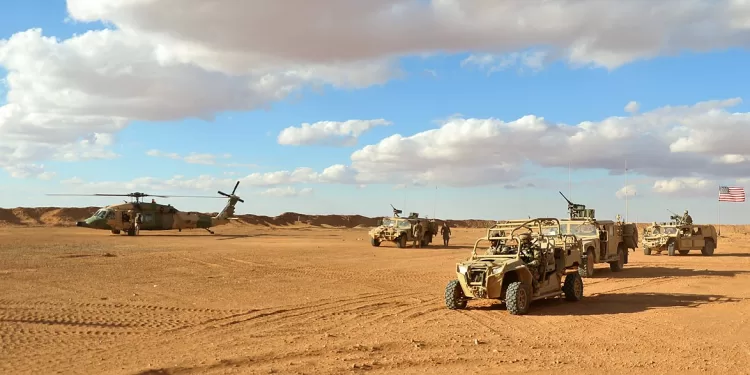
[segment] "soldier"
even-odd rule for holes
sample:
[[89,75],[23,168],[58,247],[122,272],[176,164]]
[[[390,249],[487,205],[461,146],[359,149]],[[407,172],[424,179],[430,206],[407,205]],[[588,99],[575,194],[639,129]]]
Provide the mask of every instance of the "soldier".
[[690,225],[691,225],[693,221],[692,222],[692,217],[688,214],[688,210],[686,209],[684,212],[683,216],[683,220],[685,224]]
[[447,224],[447,222],[444,222],[442,227],[441,230],[441,234],[443,238],[445,248],[446,247],[448,247],[449,241],[451,235],[451,231]]
[[138,235],[139,233],[140,227],[142,223],[142,215],[140,212],[136,214],[135,221],[135,234]]
[[532,248],[531,237],[528,233],[524,233],[519,236],[521,240],[521,247],[530,250],[532,257],[532,259],[527,265],[532,274],[532,278],[533,290],[538,290],[540,276],[539,271],[539,267],[541,264],[541,253],[540,249]]
[[421,248],[422,231],[422,227],[421,222],[417,221],[413,228],[413,238],[414,242],[413,247],[417,247]]

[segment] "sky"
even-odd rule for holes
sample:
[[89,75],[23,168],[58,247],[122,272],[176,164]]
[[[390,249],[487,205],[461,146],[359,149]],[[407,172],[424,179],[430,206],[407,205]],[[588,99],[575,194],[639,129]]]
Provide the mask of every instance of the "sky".
[[[0,207],[99,206],[121,202],[116,198],[46,196],[50,194],[130,193],[218,196],[217,190],[229,192],[239,180],[237,212],[275,216],[282,213],[390,215],[391,206],[427,217],[494,220],[540,216],[565,217],[567,205],[558,192],[597,211],[600,219],[614,219],[618,214],[630,221],[664,221],[687,208],[696,223],[750,223],[745,203],[718,202],[718,186],[745,186],[750,180],[750,53],[750,2],[737,0],[504,0],[388,0],[369,2],[347,0],[287,1],[123,0],[9,1],[0,17]],[[220,199],[160,198],[185,211],[219,211],[226,201]]]

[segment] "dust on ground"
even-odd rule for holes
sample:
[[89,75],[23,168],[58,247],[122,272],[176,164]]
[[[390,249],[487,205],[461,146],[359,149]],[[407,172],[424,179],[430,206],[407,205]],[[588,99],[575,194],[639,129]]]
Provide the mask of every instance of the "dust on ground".
[[284,228],[263,226],[235,225],[217,228],[216,236],[203,231],[141,232],[141,236],[131,237],[82,228],[0,227],[0,373],[17,374],[75,373],[102,374],[389,374],[478,372],[635,373],[747,373],[745,364],[750,358],[750,302],[750,249],[744,242],[743,229],[723,230],[715,256],[670,256],[632,253],[623,272],[611,273],[606,264],[597,265],[596,277],[585,280],[584,300],[577,302],[554,300],[534,302],[528,316],[512,316],[499,304],[470,302],[467,311],[446,310],[443,301],[445,284],[454,277],[455,262],[466,257],[481,230],[455,228],[450,248],[443,248],[441,239],[426,249],[397,248],[391,243],[370,247],[366,228],[328,229],[303,225]]

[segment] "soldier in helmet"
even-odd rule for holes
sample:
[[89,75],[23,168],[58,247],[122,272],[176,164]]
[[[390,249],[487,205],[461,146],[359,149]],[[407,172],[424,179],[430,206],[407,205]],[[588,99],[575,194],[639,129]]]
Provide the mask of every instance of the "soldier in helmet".
[[451,235],[451,231],[449,227],[448,226],[447,222],[443,222],[443,225],[440,232],[443,238],[445,248],[446,247],[447,247],[449,243],[449,240]]
[[533,290],[538,290],[540,277],[539,268],[541,264],[541,249],[537,248],[532,245],[531,234],[525,233],[518,236],[521,241],[521,248],[527,250],[530,254],[532,258],[530,262],[527,263],[527,266],[531,272],[533,277],[532,278]]
[[413,247],[420,248],[421,248],[422,230],[423,229],[421,223],[417,220],[415,224],[413,227]]
[[684,211],[683,218],[683,222],[688,225],[691,225],[693,222],[692,217],[688,214],[688,210],[687,209]]

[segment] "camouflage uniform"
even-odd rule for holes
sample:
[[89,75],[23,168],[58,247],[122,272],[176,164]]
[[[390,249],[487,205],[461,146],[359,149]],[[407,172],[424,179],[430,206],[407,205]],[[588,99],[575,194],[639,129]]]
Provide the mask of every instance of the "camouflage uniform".
[[451,231],[447,224],[448,223],[443,223],[443,227],[441,229],[441,234],[443,238],[444,244],[444,246],[448,247],[450,237],[451,235]]
[[413,247],[417,247],[421,248],[422,232],[422,227],[421,222],[417,221],[413,228],[413,238],[414,242]]
[[525,249],[530,249],[532,254],[532,261],[526,264],[532,275],[532,283],[534,291],[538,290],[539,286],[539,281],[540,277],[539,268],[541,264],[541,249],[536,249],[538,248],[532,246],[531,241],[531,236],[527,234],[521,234],[521,247]]
[[682,218],[684,223],[688,225],[691,225],[693,221],[692,222],[692,217],[688,214],[688,210],[685,210]]

